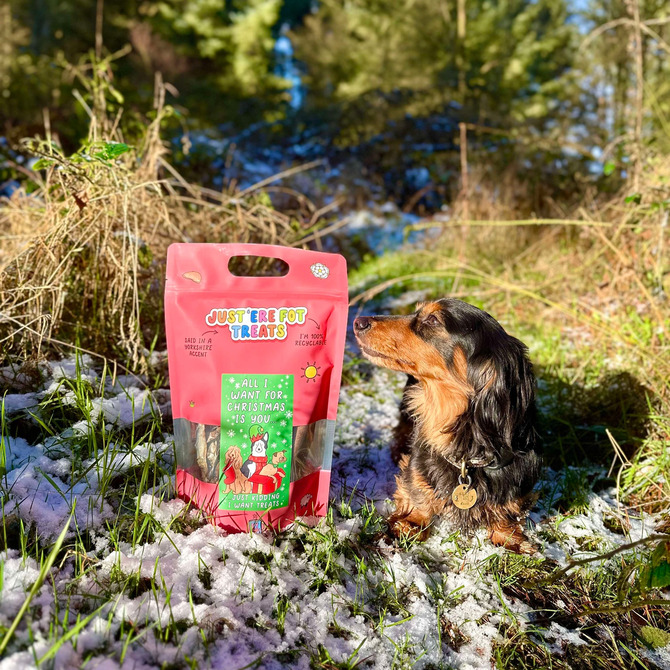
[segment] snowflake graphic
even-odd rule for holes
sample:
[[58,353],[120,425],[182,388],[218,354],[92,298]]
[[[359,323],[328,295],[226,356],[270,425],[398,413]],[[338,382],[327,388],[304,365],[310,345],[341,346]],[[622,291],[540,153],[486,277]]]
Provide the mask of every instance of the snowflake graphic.
[[283,439],[282,442],[284,444],[288,443],[287,442],[287,439]]
[[228,381],[229,381],[231,384],[235,382],[235,378],[234,377],[230,377]]
[[235,386],[237,390],[238,389],[240,388],[240,384],[238,382]]
[[276,442],[274,442],[271,444],[271,448],[276,448],[277,446]]
[[227,434],[229,438],[231,438],[235,437],[235,433],[233,429],[229,430]]
[[286,417],[288,418],[292,418],[293,414],[292,411],[287,411],[285,414]]
[[279,422],[281,427],[285,427],[286,426],[286,422],[287,421],[283,420]]
[[240,433],[243,433],[243,429],[241,427],[239,430]]

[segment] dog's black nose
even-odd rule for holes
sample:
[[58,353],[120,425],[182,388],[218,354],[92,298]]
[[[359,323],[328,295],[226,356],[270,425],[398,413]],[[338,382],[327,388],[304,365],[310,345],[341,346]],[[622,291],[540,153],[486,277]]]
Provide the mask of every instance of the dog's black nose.
[[355,333],[359,335],[362,334],[371,328],[372,322],[372,318],[363,316],[364,317],[357,317],[354,321],[353,325]]

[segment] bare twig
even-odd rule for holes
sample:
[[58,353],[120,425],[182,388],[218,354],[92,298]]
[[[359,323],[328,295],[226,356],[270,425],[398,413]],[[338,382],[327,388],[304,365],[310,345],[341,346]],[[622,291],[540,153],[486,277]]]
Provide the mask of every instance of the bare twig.
[[606,614],[627,613],[636,609],[648,607],[655,607],[670,608],[670,600],[654,599],[644,600],[634,601],[629,604],[606,607],[599,607],[587,609],[572,614],[572,616],[579,618],[597,614]]
[[[666,534],[654,534],[633,542],[621,545],[608,552],[587,558],[574,560],[570,559],[568,565],[554,572],[546,578],[535,581],[529,581],[524,583],[524,587],[537,587],[552,584],[559,580],[571,570],[577,567],[595,562],[604,561],[609,559],[621,553],[642,545],[645,545],[670,539],[670,535]],[[667,602],[670,607],[670,601],[665,601]]]
[[[462,219],[466,220],[466,221],[470,219],[469,207],[469,193],[468,170],[467,145],[467,131],[465,123],[459,123],[460,139],[460,157],[461,179],[461,195],[463,202],[463,214]],[[465,235],[465,230],[461,232]]]
[[306,171],[325,163],[324,159],[319,159],[301,165],[290,168],[265,179],[243,190],[237,194],[237,197],[242,197],[262,188],[267,185],[298,173]]
[[642,129],[644,106],[644,59],[641,24],[639,9],[639,0],[627,0],[628,9],[632,16],[633,22],[633,39],[631,47],[633,52],[635,67],[634,141],[633,148],[633,190],[639,191],[642,162]]

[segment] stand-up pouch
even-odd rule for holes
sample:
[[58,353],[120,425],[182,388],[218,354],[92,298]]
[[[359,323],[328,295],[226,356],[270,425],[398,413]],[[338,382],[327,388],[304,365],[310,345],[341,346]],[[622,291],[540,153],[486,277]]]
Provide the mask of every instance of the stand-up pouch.
[[[266,525],[281,529],[298,516],[324,516],[327,510],[334,430],[341,377],[348,304],[346,260],[340,255],[266,245],[244,244],[172,244],[168,250],[165,307],[172,409],[176,446],[178,494],[204,510],[214,522],[231,531],[261,530]],[[240,276],[234,272],[241,257],[262,257],[282,260],[289,268],[284,276]]]

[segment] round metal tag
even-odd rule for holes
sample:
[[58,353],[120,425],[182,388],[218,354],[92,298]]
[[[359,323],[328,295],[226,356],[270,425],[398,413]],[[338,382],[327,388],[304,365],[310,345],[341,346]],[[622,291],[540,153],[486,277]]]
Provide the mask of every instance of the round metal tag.
[[477,494],[476,490],[471,488],[466,484],[461,484],[455,488],[452,494],[452,500],[455,506],[461,509],[469,509],[477,502]]

